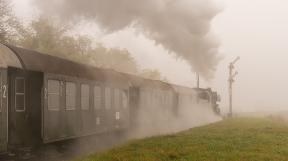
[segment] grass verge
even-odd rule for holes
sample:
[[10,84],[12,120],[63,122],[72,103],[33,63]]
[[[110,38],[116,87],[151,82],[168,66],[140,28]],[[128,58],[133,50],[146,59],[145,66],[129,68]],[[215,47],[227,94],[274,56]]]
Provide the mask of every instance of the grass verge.
[[170,135],[148,138],[140,140],[135,140],[121,146],[102,153],[90,155],[76,161],[270,161],[274,160],[277,161],[288,160],[288,124],[282,121],[269,118],[236,118],[234,119],[230,119],[206,126],[195,128],[179,133]]

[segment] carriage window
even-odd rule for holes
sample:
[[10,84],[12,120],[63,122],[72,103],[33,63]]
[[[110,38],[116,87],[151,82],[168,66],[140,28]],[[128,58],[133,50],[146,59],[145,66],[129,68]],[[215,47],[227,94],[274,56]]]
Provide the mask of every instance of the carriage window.
[[105,87],[105,107],[106,109],[110,109],[111,107],[112,102],[111,101],[111,89],[109,87]]
[[160,91],[159,93],[160,99],[160,104],[161,106],[165,106],[165,92],[164,91]]
[[[149,91],[147,90],[143,93],[145,97],[144,101],[145,99],[144,105],[145,103],[145,106],[149,107],[150,105],[150,100]],[[123,93],[124,93],[124,92],[123,91]],[[123,106],[124,106],[124,105],[123,104]]]
[[15,108],[17,112],[20,112],[25,111],[25,79],[23,78],[16,78],[15,81]]
[[96,125],[100,125],[101,123],[101,118],[100,117],[96,117]]
[[89,110],[89,85],[85,84],[82,84],[81,87],[81,108],[84,110]]
[[115,114],[115,118],[116,120],[120,120],[120,112],[116,112]]
[[166,92],[164,91],[161,92],[162,96],[162,100],[161,102],[162,106],[164,106],[165,109],[166,107],[166,103],[167,105],[166,98]]
[[[141,100],[141,105],[146,106],[147,106],[147,102],[148,104],[147,99],[147,93],[144,89],[143,91],[141,91],[140,99],[144,101],[142,102]],[[123,107],[123,102],[122,105]]]
[[151,94],[147,89],[146,94],[146,104],[149,108],[151,105]]
[[95,86],[94,89],[94,108],[96,109],[100,109],[101,107],[101,87],[97,86]]
[[155,104],[156,95],[154,90],[151,90],[151,96],[150,94],[151,98],[151,102],[152,104],[150,105],[154,106]]
[[171,95],[171,93],[170,92],[166,92],[166,103],[169,108],[170,106],[172,103],[170,102],[172,102],[171,98],[172,100]]
[[121,93],[122,97],[122,104],[123,108],[127,108],[128,106],[128,100],[127,96],[124,91],[121,92],[122,94]]
[[66,109],[69,110],[75,110],[76,108],[76,84],[71,82],[66,82]]
[[48,110],[59,110],[60,106],[60,81],[54,80],[48,80]]
[[160,91],[158,90],[156,90],[156,95],[155,99],[156,97],[156,103],[158,107],[160,105],[162,100]]
[[121,105],[120,102],[121,97],[120,99],[120,90],[119,89],[115,89],[114,92],[114,105],[117,110]]
[[169,96],[168,94],[169,99],[169,103],[170,107],[172,107],[174,103],[174,96],[172,92],[169,92]]
[[161,102],[162,106],[164,106],[165,107],[167,103],[166,100],[166,92],[164,91],[162,91],[160,92],[161,96]]

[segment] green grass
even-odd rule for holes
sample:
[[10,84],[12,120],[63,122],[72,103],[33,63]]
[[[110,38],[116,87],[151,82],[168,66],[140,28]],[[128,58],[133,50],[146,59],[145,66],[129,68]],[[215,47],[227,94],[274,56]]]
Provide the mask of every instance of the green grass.
[[288,160],[288,125],[282,121],[265,118],[238,118],[234,119],[228,120],[202,127],[194,128],[190,130],[176,134],[132,141],[127,144],[99,154],[93,154],[77,161],[273,161],[271,160],[280,161]]

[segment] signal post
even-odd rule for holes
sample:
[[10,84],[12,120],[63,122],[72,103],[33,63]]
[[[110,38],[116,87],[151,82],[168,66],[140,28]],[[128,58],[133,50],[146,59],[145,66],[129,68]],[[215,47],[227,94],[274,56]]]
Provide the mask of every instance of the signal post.
[[233,116],[232,100],[233,99],[232,94],[233,96],[233,84],[235,81],[235,79],[234,79],[238,74],[237,70],[235,73],[234,70],[235,66],[234,66],[236,62],[241,58],[239,57],[237,57],[234,61],[230,63],[228,69],[229,67],[229,76],[228,80],[229,86],[229,112],[228,116],[231,117]]

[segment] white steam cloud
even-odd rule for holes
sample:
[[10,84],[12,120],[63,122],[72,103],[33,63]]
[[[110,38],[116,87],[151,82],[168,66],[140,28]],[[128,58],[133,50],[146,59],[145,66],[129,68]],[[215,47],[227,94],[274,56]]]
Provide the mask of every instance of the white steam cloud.
[[116,32],[124,29],[128,27],[133,27],[137,29],[158,45],[161,45],[170,52],[187,61],[191,66],[193,70],[198,72],[207,78],[213,75],[219,60],[218,51],[219,44],[214,38],[210,31],[210,22],[217,14],[219,10],[211,0],[33,0],[40,8],[43,13],[50,14],[55,14],[59,15],[66,20],[74,20],[78,18],[83,18],[97,22],[107,33]]
[[[160,91],[153,91],[157,93],[153,93],[151,97],[151,93],[141,89],[140,95],[139,108],[135,111],[137,112],[132,114],[135,119],[133,120],[136,125],[132,126],[129,136],[133,138],[141,138],[149,136],[168,134],[179,132],[191,128],[205,125],[216,122],[221,120],[221,117],[214,112],[212,108],[210,103],[204,100],[198,100],[198,104],[195,99],[191,99],[191,95],[187,94],[179,94],[179,98],[177,102],[176,109],[172,99],[170,94],[169,98],[164,101],[157,92]],[[155,97],[158,98],[157,100],[151,99]],[[164,96],[163,92],[161,95]]]

